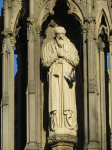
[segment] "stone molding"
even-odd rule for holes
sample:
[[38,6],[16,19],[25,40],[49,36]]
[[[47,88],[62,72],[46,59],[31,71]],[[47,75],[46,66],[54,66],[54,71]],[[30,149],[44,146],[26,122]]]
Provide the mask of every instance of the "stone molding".
[[48,138],[48,142],[49,144],[62,143],[77,143],[78,142],[78,138],[75,136],[67,134],[63,135],[62,134],[58,135],[52,136]]
[[96,150],[100,149],[98,150],[102,149],[100,147],[100,143],[98,142],[90,142],[87,147],[88,150],[91,149],[89,150],[94,149],[98,149]]
[[35,94],[35,81],[30,81],[29,84],[29,94]]
[[35,25],[37,23],[37,19],[32,18],[28,17],[27,20],[27,26],[31,25]]
[[87,33],[87,24],[83,24],[81,27],[83,33]]
[[2,106],[9,105],[9,96],[3,96],[2,101]]
[[41,143],[27,143],[25,148],[23,149],[26,150],[41,150],[42,148],[40,144]]
[[[112,45],[112,37],[111,35],[108,39],[109,45],[110,46]],[[110,53],[112,56],[112,49],[110,48]]]
[[10,30],[5,30],[1,32],[2,36],[6,38],[11,38],[9,37],[13,36],[13,32]]
[[95,93],[95,83],[93,82],[94,83],[90,82],[89,85],[89,93]]
[[77,3],[75,3],[71,0],[67,0],[67,4],[69,8],[68,13],[69,14],[76,14],[79,18],[80,20],[78,21],[83,22],[83,16],[80,10],[76,4]]

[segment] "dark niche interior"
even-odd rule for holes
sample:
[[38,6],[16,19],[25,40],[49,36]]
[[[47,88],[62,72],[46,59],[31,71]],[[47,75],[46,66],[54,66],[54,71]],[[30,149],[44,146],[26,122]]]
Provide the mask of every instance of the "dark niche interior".
[[[70,15],[67,13],[69,9],[68,5],[67,7],[67,2],[64,0],[57,0],[56,4],[53,10],[55,14],[52,17],[51,15],[47,18],[45,22],[43,22],[41,34],[40,40],[41,39],[40,44],[41,42],[41,52],[42,50],[43,45],[45,45],[45,41],[50,41],[53,37],[52,38],[52,34],[50,38],[47,34],[51,33],[50,31],[48,32],[47,33],[48,29],[49,28],[49,31],[51,29],[56,27],[51,25],[50,28],[49,27],[49,24],[51,23],[52,19],[56,25],[64,27],[66,30],[66,35],[75,46],[78,51],[78,54],[80,58],[80,62],[78,66],[76,68],[76,90],[75,88],[76,96],[77,114],[78,132],[78,143],[77,150],[79,149],[83,149],[83,140],[84,142],[83,127],[84,123],[83,118],[83,96],[83,55],[82,48],[83,46],[82,41],[81,26],[75,15]],[[45,150],[50,150],[50,147],[47,142],[47,139],[49,135],[48,129],[49,123],[48,103],[48,92],[49,88],[48,77],[48,72],[49,68],[45,69],[41,66],[41,79],[43,86],[43,92],[42,92],[44,96],[43,96],[44,98],[42,104],[43,102],[43,128],[46,133],[46,143],[44,149]],[[49,37],[50,39],[48,40],[47,38]]]
[[[17,60],[18,70],[15,76],[14,87],[15,93],[14,97],[15,96],[15,129],[15,149],[24,149],[26,144],[26,115],[26,97],[27,85],[28,85],[27,81],[27,77],[28,71],[27,73],[28,68],[27,53],[27,40],[26,42],[27,36],[27,28],[25,23],[26,21],[26,17],[21,15],[22,17],[19,18],[18,23],[16,26],[16,30],[15,35],[16,41],[15,48],[16,46],[15,54],[17,54],[18,55]],[[18,34],[16,33],[17,31],[18,33]]]

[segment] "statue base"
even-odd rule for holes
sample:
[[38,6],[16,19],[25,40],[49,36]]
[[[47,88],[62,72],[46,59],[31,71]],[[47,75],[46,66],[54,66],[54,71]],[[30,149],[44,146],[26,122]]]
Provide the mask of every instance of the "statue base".
[[87,150],[101,150],[100,145],[100,143],[98,142],[90,142],[87,147]]
[[70,143],[58,143],[56,144],[50,147],[52,147],[52,150],[73,150],[74,146],[74,144]]
[[41,150],[42,149],[40,145],[35,143],[27,143],[24,149],[25,150]]
[[63,150],[61,149],[68,150],[73,150],[74,146],[75,148],[78,141],[77,137],[72,135],[66,134],[57,134],[59,135],[50,136],[48,139],[48,143],[51,145],[52,149],[53,150]]
[[78,128],[77,125],[74,130],[72,130],[65,128],[58,128],[54,130],[56,131],[49,131],[49,137],[57,135],[71,135],[76,137],[77,136],[77,132]]

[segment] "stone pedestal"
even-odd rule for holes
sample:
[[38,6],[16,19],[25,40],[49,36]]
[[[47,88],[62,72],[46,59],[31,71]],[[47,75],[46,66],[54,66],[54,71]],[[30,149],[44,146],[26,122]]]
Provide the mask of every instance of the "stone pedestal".
[[48,142],[51,146],[52,150],[73,150],[74,147],[76,147],[77,141],[77,137],[72,135],[67,134],[63,135],[65,134],[62,135],[62,134],[59,135],[51,136],[48,138]]
[[98,142],[90,142],[88,146],[87,145],[87,150],[101,150],[100,147],[100,143]]
[[70,143],[58,143],[52,146],[52,150],[73,150],[74,144]]
[[35,143],[27,143],[27,144],[24,150],[40,150],[41,149],[40,146]]

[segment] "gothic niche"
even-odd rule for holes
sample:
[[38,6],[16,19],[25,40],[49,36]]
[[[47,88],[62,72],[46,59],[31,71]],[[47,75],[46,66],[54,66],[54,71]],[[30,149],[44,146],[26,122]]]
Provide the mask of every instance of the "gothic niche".
[[[83,135],[82,137],[83,131],[83,88],[82,84],[83,70],[82,66],[83,66],[82,42],[81,27],[80,29],[81,24],[78,22],[79,18],[74,15],[67,14],[69,9],[67,5],[67,2],[63,0],[61,1],[57,0],[56,4],[53,10],[54,11],[54,15],[49,17],[43,22],[40,40],[41,52],[41,79],[42,83],[41,85],[42,89],[41,93],[42,93],[43,114],[42,119],[43,117],[43,135],[42,133],[43,145],[44,149],[46,150],[49,148],[48,141],[47,142],[48,137],[58,134],[70,134],[75,136],[78,137],[78,142],[83,142]],[[55,60],[53,60],[50,65],[45,63],[48,63],[47,56],[49,57],[48,55],[48,51],[53,51],[52,44],[54,40],[55,42],[55,38],[56,34],[55,33],[59,26],[64,27],[59,31],[60,33],[59,34],[63,36],[66,31],[66,37],[68,44],[68,49],[72,46],[73,46],[71,50],[73,50],[76,55],[76,64],[74,65],[69,65],[68,73],[67,71],[65,71],[64,78],[58,79],[59,74],[62,73],[58,65],[58,69],[54,69],[55,75],[53,76],[50,74],[49,69],[52,70],[53,66],[52,64],[58,62]],[[70,96],[74,98],[70,100],[75,102],[73,111],[70,108],[70,104],[65,98],[67,98],[66,91],[67,93],[68,89],[70,89],[74,88],[73,91]],[[58,101],[64,96],[62,90],[62,85],[65,89],[65,97],[61,103],[57,103],[57,101],[51,99],[55,98],[55,100],[57,95],[58,97]],[[72,70],[75,75],[75,79],[72,83],[68,76],[69,76]],[[60,55],[60,57],[59,64],[62,65],[63,59]],[[54,85],[53,86],[52,80],[53,82],[53,77],[55,77],[56,81]],[[65,85],[61,84],[63,79],[65,81]],[[53,59],[53,55],[52,54],[49,60]],[[83,148],[83,145],[79,145],[80,148]],[[59,48],[57,49],[61,49],[61,45],[57,47]],[[52,89],[52,93],[48,90]],[[67,102],[64,107],[64,102]],[[56,90],[53,91],[54,86]],[[59,107],[63,107],[63,110],[60,108]],[[47,62],[43,61],[46,59]],[[69,107],[69,108],[66,108],[66,106]],[[65,59],[64,62],[66,63]],[[75,113],[73,113],[74,110]],[[46,48],[49,47],[51,48]]]
[[17,23],[16,26],[14,34],[16,41],[15,48],[16,48],[14,52],[18,55],[17,60],[18,70],[15,76],[15,84],[14,88],[15,92],[15,149],[24,149],[24,148],[26,144],[26,110],[26,100],[27,84],[28,86],[27,79],[27,67],[28,69],[27,62],[27,40],[26,42],[27,36],[27,29],[25,21],[26,21],[26,14],[24,15],[20,15],[23,16],[19,18]]

